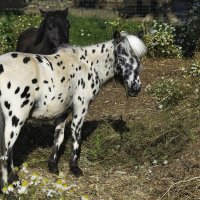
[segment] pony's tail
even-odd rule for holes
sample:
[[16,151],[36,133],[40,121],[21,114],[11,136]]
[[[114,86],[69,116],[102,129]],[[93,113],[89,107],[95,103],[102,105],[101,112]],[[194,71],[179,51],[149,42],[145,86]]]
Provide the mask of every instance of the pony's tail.
[[0,106],[0,164],[2,164],[6,158],[5,157],[6,148],[5,145],[5,137],[4,133],[5,125],[5,121],[4,116],[1,105]]

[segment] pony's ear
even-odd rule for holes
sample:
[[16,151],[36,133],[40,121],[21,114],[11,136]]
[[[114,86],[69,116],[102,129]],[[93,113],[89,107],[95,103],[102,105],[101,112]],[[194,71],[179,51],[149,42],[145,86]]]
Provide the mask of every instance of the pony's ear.
[[43,9],[39,9],[42,16],[43,17],[45,17],[47,13],[48,12],[41,10]]
[[65,8],[67,9],[63,10],[63,12],[65,15],[66,17],[68,14],[69,8]]
[[114,31],[113,36],[114,41],[117,43],[119,43],[121,41],[122,37],[119,31],[115,30],[117,31]]

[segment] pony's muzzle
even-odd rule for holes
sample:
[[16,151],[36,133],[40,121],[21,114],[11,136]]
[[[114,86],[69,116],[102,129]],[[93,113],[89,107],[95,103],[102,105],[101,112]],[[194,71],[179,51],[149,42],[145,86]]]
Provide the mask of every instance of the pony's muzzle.
[[141,85],[133,85],[132,87],[128,88],[128,90],[127,93],[128,91],[128,96],[132,97],[136,97],[141,91]]

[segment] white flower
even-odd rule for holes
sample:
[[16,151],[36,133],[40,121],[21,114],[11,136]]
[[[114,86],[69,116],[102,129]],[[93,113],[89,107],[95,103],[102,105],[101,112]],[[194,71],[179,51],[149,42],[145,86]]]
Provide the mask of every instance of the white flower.
[[81,195],[81,200],[89,200],[88,196],[86,195],[82,196]]
[[53,197],[53,193],[54,194],[58,193],[54,190],[51,189],[47,190],[47,197]]
[[9,193],[10,192],[13,192],[14,191],[14,187],[11,185],[9,185],[7,189]]
[[169,161],[165,160],[163,162],[164,165],[168,164],[168,162]]
[[32,181],[37,179],[37,176],[36,175],[32,175],[31,178]]
[[28,173],[28,172],[27,168],[23,166],[21,170],[26,173]]
[[153,160],[152,164],[153,162],[153,164],[157,164],[157,160]]
[[23,186],[19,188],[18,191],[19,194],[27,194],[27,187],[25,186]]
[[20,181],[16,181],[12,183],[14,186],[20,186]]

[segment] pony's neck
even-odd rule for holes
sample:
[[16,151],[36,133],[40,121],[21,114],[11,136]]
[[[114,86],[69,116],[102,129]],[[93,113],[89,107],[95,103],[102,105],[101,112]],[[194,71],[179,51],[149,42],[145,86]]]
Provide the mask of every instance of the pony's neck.
[[[101,84],[103,84],[109,80],[110,79],[114,77],[114,66],[115,62],[114,49],[113,41],[112,40],[107,42],[91,46],[81,48],[84,53],[87,52],[87,57],[90,58],[89,65],[90,71],[93,71],[99,79]],[[86,58],[86,62],[87,64],[87,60]]]

